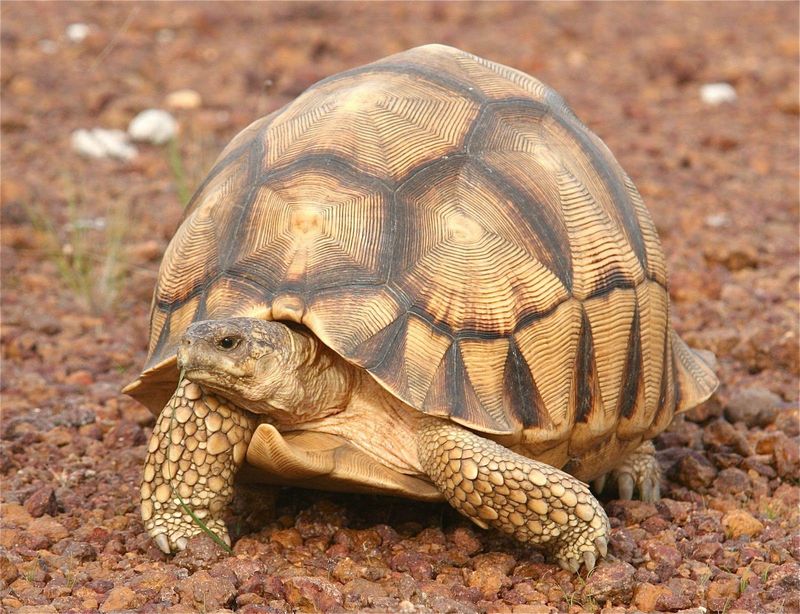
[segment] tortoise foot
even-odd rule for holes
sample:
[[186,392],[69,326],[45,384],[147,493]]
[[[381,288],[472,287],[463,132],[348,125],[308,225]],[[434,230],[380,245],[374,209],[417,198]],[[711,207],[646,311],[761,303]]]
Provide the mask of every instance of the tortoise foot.
[[660,468],[655,457],[655,449],[651,441],[645,441],[622,464],[609,473],[596,480],[593,484],[596,492],[600,493],[609,481],[616,484],[619,498],[625,500],[633,499],[634,493],[638,493],[640,499],[649,503],[660,500]]
[[[148,531],[161,551],[168,554],[184,550],[191,538],[205,531],[193,521],[190,515],[184,515],[182,510],[178,511],[182,514],[177,518],[159,518],[152,526],[148,526]],[[226,527],[223,521],[219,519],[210,519],[203,522],[207,529],[221,539],[228,547],[232,544]],[[198,511],[193,510],[196,516]]]
[[160,415],[152,434],[144,467],[141,489],[141,514],[145,527],[161,550],[167,553],[183,550],[191,537],[205,531],[202,524],[230,546],[230,540],[222,516],[233,496],[234,475],[243,461],[255,423],[249,415],[216,396],[205,392],[201,387],[184,379]]
[[543,463],[532,460],[454,424],[439,420],[431,420],[422,427],[418,444],[419,459],[422,466],[453,507],[483,528],[494,527],[524,542],[543,549],[564,568],[576,573],[582,564],[589,570],[593,569],[598,559],[606,555],[610,528],[605,512],[586,485],[570,475]]

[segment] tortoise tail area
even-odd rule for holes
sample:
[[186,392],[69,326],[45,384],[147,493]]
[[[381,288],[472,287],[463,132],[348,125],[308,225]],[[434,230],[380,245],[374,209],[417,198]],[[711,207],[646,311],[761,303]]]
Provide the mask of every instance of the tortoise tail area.
[[709,364],[705,361],[701,355],[687,346],[673,329],[672,333],[672,345],[675,362],[678,397],[675,411],[677,413],[686,411],[704,402],[712,395],[719,385],[719,380]]

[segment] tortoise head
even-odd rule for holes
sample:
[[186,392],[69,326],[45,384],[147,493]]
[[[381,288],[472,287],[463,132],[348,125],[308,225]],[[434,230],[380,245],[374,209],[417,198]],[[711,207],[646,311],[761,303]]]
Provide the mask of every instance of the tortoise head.
[[305,362],[309,349],[306,337],[281,323],[253,318],[230,318],[192,323],[183,335],[178,351],[178,368],[185,370],[186,378],[218,393],[243,407],[259,413],[269,412],[270,408],[281,409],[294,395],[296,370]]

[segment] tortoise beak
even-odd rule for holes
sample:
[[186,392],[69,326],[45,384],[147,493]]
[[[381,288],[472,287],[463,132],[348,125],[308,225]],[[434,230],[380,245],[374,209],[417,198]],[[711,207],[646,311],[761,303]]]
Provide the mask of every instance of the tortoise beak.
[[198,371],[202,371],[209,372],[212,368],[211,360],[208,360],[207,352],[203,352],[194,341],[183,338],[177,352],[177,365],[179,369],[184,371],[188,374]]
[[191,343],[190,341],[182,340],[181,344],[178,348],[177,355],[177,365],[179,370],[186,370],[188,365],[190,364],[190,361],[188,348]]
[[211,343],[203,339],[194,339],[184,336],[178,349],[177,354],[177,362],[178,368],[188,372],[197,370],[210,371],[218,370],[221,365],[220,357],[217,356]]

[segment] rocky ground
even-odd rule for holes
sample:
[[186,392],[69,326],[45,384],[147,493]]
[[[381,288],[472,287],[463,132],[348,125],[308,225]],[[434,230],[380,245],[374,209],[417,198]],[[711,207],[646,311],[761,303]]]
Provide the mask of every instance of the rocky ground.
[[[0,610],[22,612],[203,611],[272,612],[352,610],[390,612],[797,612],[800,608],[798,401],[798,10],[793,3],[590,4],[183,4],[7,2],[0,7],[2,22],[2,369]],[[140,469],[154,416],[118,392],[144,362],[149,301],[161,253],[179,221],[186,198],[227,140],[253,119],[284,104],[321,77],[418,44],[446,42],[533,73],[560,91],[589,126],[605,140],[640,188],[656,220],[669,259],[675,326],[692,345],[717,353],[722,386],[713,400],[677,421],[656,442],[664,471],[663,500],[655,504],[606,500],[613,528],[610,555],[590,576],[569,574],[494,532],[482,532],[447,507],[373,497],[243,487],[230,518],[235,554],[229,557],[201,537],[175,558],[161,554],[144,532],[137,508]],[[80,157],[70,146],[73,130],[96,127],[125,129],[136,114],[150,107],[169,109],[179,121],[179,137],[167,146],[138,145],[138,155],[126,161]],[[730,83],[738,97],[717,106],[701,100],[701,86],[717,82]]]

